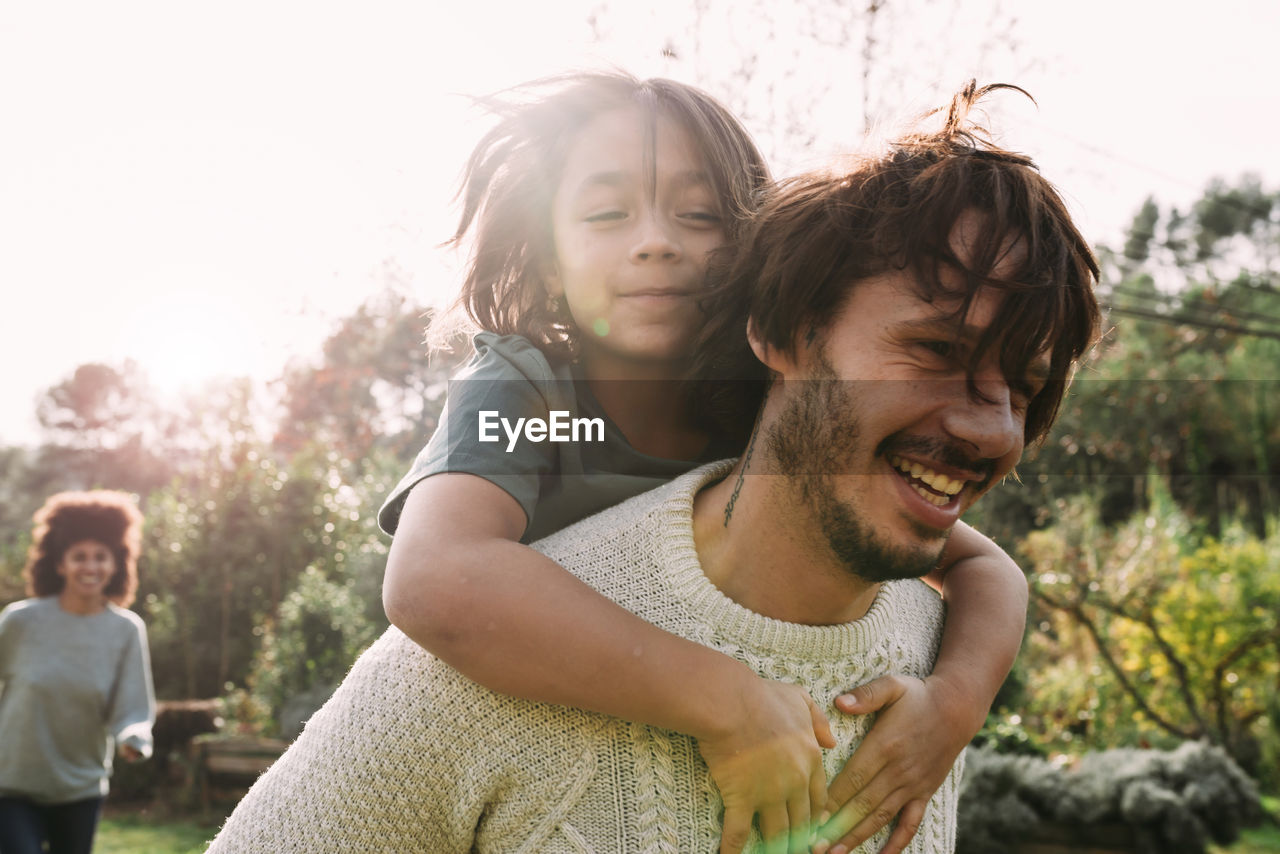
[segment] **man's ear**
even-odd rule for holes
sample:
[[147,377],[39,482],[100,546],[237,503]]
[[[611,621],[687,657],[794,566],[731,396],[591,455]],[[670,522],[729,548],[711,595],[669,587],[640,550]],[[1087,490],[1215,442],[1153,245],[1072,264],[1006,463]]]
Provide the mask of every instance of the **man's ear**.
[[761,337],[755,323],[754,318],[748,318],[746,332],[749,345],[757,359],[774,373],[785,378],[794,371],[795,365],[792,358],[771,345]]

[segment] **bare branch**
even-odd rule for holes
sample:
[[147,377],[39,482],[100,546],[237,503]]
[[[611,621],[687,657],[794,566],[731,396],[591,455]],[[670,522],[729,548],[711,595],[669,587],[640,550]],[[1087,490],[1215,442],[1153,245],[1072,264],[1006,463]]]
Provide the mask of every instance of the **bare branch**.
[[1105,644],[1101,633],[1094,621],[1086,614],[1081,604],[1067,605],[1045,594],[1037,589],[1034,595],[1046,604],[1071,615],[1089,634],[1099,655],[1120,684],[1124,691],[1150,720],[1166,732],[1184,739],[1194,739],[1206,733],[1203,729],[1199,732],[1182,729],[1155,711],[1113,656]]

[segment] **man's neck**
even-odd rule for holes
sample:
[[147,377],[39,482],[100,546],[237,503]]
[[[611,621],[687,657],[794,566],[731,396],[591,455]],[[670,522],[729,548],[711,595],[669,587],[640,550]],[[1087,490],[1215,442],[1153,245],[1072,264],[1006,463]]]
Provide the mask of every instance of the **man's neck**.
[[865,581],[840,564],[819,531],[816,521],[785,494],[784,476],[753,474],[745,456],[725,479],[701,491],[694,499],[693,526],[695,545],[705,576],[725,595],[747,609],[778,620],[811,625],[834,625],[859,619],[869,610],[881,585]]

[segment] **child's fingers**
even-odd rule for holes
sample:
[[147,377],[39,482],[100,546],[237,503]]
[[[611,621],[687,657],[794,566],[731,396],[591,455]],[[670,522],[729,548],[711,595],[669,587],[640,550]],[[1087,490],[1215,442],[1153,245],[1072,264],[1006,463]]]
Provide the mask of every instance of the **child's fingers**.
[[810,802],[806,791],[788,801],[788,814],[789,824],[787,853],[792,854],[805,854],[808,850],[808,838],[810,827]]
[[829,720],[809,694],[805,692],[804,697],[807,704],[811,717],[815,736],[820,746],[830,749],[836,747],[836,740],[830,726]]
[[740,854],[748,841],[753,813],[744,810],[738,809],[726,804],[723,824],[722,837],[719,854]]
[[759,817],[760,830],[765,842],[766,852],[786,852],[788,843],[787,836],[789,829],[789,816],[786,806],[774,805],[759,811]]
[[835,701],[836,708],[847,714],[866,714],[880,710],[900,698],[906,689],[904,682],[898,676],[890,674],[878,678],[838,696]]
[[908,795],[888,773],[875,776],[871,783],[834,813],[833,818],[823,827],[822,836],[829,840],[836,840],[838,845],[831,850],[836,851],[839,844],[851,849],[855,848],[891,821],[907,802]]
[[892,834],[878,854],[901,854],[910,843],[922,823],[927,803],[921,800],[912,800],[906,804],[899,815],[897,823]]
[[833,814],[841,809],[856,797],[866,798],[866,788],[878,777],[888,764],[889,758],[881,748],[879,738],[869,737],[858,748],[828,785],[827,810]]
[[819,763],[815,769],[810,781],[809,795],[810,799],[810,815],[815,824],[823,824],[828,817],[825,812],[828,798],[825,771]]

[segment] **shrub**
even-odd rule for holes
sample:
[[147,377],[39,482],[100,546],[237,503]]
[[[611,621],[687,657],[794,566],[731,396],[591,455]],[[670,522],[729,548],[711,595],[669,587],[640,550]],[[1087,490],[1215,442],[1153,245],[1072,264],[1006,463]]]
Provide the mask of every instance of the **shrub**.
[[1202,742],[1186,742],[1173,751],[1119,749],[1087,754],[1073,770],[1031,756],[1002,756],[986,748],[969,749],[960,798],[957,854],[1007,854],[1012,843],[1030,837],[1044,822],[1057,822],[1072,827],[1120,823],[1132,829],[1139,851],[1145,854],[1204,854],[1208,839],[1223,845],[1237,840],[1241,828],[1257,823],[1263,815],[1257,787],[1221,748]]
[[250,675],[252,695],[268,707],[277,721],[283,709],[294,698],[327,686],[329,690],[340,682],[355,659],[373,640],[381,629],[367,617],[365,601],[355,593],[351,581],[340,584],[329,579],[315,566],[306,569],[281,605],[278,623],[267,626]]

